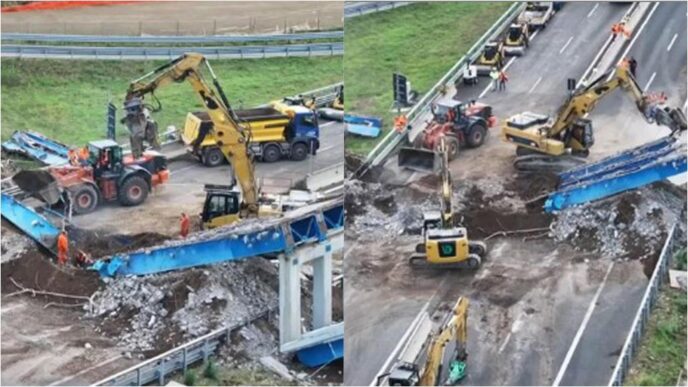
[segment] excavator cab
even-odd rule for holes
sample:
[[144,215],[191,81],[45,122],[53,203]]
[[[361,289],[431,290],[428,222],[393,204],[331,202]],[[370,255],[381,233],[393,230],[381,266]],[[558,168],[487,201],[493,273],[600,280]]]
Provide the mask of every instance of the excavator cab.
[[239,192],[233,190],[232,186],[224,185],[218,185],[206,184],[204,188],[206,196],[201,217],[201,227],[204,229],[210,229],[234,223],[240,219],[239,213],[240,207],[240,196]]

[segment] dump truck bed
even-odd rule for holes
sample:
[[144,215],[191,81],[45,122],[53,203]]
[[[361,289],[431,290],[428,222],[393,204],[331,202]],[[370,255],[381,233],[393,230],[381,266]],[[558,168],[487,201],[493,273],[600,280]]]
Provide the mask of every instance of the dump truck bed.
[[276,119],[289,119],[289,117],[277,110],[271,107],[261,107],[257,108],[242,110],[235,110],[237,116],[243,120],[250,121],[275,120]]

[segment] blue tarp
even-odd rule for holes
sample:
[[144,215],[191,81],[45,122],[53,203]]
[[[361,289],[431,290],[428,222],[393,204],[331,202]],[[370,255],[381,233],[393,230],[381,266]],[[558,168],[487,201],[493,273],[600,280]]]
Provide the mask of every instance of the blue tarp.
[[309,367],[318,367],[336,360],[343,358],[344,352],[344,343],[342,338],[331,342],[319,344],[315,346],[297,351],[297,357],[301,363]]
[[380,135],[382,126],[382,121],[380,118],[374,117],[357,116],[348,114],[344,114],[344,120],[347,133],[367,137],[377,138]]

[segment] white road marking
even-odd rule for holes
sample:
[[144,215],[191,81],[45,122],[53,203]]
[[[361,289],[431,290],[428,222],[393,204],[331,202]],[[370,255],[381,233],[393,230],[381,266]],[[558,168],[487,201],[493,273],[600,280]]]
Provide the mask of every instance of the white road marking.
[[320,129],[321,128],[337,123],[336,121],[329,121],[331,122],[327,122],[323,124],[319,124]]
[[651,84],[655,78],[656,74],[656,72],[653,72],[653,73],[645,86],[643,90],[646,91],[648,90]]
[[599,3],[596,3],[594,7],[592,9],[587,15],[587,18],[590,18],[599,6]]
[[678,33],[676,33],[673,37],[669,44],[667,48],[667,51],[670,51],[678,36]]
[[529,93],[533,93],[531,92],[535,89],[542,79],[542,77],[539,77],[537,81],[536,81],[528,92]]
[[[492,86],[494,82],[495,81],[491,81],[479,96],[478,99],[482,98],[490,89]],[[503,69],[504,71],[515,61],[516,57],[512,57],[509,62],[505,65]]]
[[[634,36],[629,45],[617,63],[618,66],[624,58],[626,58],[628,53],[631,49],[649,21],[656,10],[661,3],[662,2],[656,2],[648,16],[640,27],[637,32],[634,32]],[[614,75],[613,71],[608,78],[608,81],[612,79]]]
[[564,51],[568,46],[572,40],[573,38],[573,36],[571,36],[567,41],[564,46],[563,46],[559,52],[560,54],[564,52]]
[[529,41],[532,41],[535,37],[541,30],[540,29],[536,30],[529,38]]
[[567,353],[563,363],[562,364],[555,380],[552,386],[559,386],[573,355],[575,352],[584,331],[589,321],[596,306],[598,300],[615,263],[613,261],[609,266],[607,271],[590,304],[582,322]]
[[512,334],[510,331],[502,345],[500,347],[498,352],[500,353],[504,350],[510,339]]
[[124,356],[119,355],[118,356],[111,358],[87,368],[82,370],[75,374],[68,376],[49,385],[50,386],[60,385],[61,384],[77,377],[94,369],[99,368],[107,364],[120,359]]
[[326,151],[330,149],[335,148],[335,147],[333,144],[332,146],[326,147],[318,150],[318,152],[321,152]]

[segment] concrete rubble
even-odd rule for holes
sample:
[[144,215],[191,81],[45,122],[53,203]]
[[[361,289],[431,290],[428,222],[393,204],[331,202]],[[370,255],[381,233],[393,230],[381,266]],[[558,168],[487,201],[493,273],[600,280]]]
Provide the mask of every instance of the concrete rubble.
[[[253,259],[249,261],[227,263],[210,267],[143,277],[128,277],[111,280],[93,295],[94,311],[86,316],[102,318],[101,329],[106,332],[112,332],[123,345],[134,351],[146,351],[160,348],[161,340],[167,340],[171,337],[177,341],[186,341],[222,327],[227,327],[264,312],[267,308],[276,307],[278,298],[276,286],[277,274],[273,265],[262,259]],[[179,343],[169,342],[170,347]],[[169,337],[161,337],[164,333]]]

